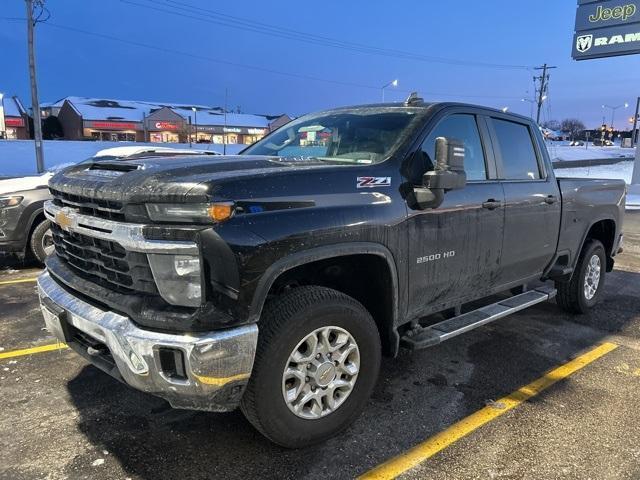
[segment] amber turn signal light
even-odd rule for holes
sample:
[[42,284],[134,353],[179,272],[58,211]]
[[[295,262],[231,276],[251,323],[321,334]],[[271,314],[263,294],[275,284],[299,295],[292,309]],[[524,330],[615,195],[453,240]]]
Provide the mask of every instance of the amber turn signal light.
[[229,219],[233,215],[234,209],[234,204],[229,202],[223,203],[214,203],[208,207],[208,213],[210,218],[217,222],[220,222]]

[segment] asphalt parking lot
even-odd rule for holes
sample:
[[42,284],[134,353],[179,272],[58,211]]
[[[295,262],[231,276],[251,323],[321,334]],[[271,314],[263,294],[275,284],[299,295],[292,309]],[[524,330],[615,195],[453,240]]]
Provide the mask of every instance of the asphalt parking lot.
[[383,478],[493,479],[497,478],[556,479],[640,479],[640,322],[640,213],[625,217],[625,253],[619,257],[615,271],[607,277],[605,300],[587,316],[575,317],[561,312],[554,303],[543,304],[425,351],[385,360],[376,390],[365,412],[346,433],[322,445],[295,451],[276,447],[254,431],[240,413],[214,414],[170,409],[164,401],[130,389],[91,366],[69,350],[53,345],[53,339],[44,331],[33,280],[39,269],[0,260],[0,295],[0,479],[50,479],[279,478],[352,478],[362,475]]

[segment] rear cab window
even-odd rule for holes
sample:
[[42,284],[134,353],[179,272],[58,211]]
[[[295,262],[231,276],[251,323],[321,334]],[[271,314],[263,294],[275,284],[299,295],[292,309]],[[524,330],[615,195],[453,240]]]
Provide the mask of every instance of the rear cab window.
[[534,139],[529,126],[525,124],[513,121],[495,118],[491,118],[492,123],[497,143],[496,147],[502,160],[502,171],[501,178],[505,180],[538,180],[543,178],[542,172],[534,144]]

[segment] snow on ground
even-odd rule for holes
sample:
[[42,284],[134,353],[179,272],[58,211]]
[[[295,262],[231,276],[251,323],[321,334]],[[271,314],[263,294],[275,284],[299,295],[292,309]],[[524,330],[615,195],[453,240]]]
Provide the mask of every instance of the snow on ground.
[[634,162],[632,161],[623,161],[618,163],[610,165],[601,165],[588,167],[568,168],[558,168],[554,169],[556,177],[585,178],[595,178],[618,179],[623,179],[628,185],[631,181]]
[[617,158],[623,157],[634,158],[635,154],[635,149],[629,148],[623,148],[619,146],[604,147],[596,146],[589,144],[587,149],[583,146],[572,147],[568,145],[568,142],[546,142],[548,151],[552,161],[561,161],[584,160],[594,159]]
[[[120,147],[131,145],[136,146],[152,145],[157,146],[179,148],[189,148],[188,144],[169,144],[165,143],[159,144],[150,143],[122,142],[78,141],[44,141],[45,169],[51,169],[66,164],[73,164],[89,158],[99,151],[107,148]],[[11,177],[31,175],[36,175],[36,166],[34,146],[33,141],[11,140],[0,140],[0,177]],[[193,144],[193,149],[202,150],[211,150],[222,153],[224,146],[217,144]],[[227,145],[227,154],[236,154],[247,145]]]

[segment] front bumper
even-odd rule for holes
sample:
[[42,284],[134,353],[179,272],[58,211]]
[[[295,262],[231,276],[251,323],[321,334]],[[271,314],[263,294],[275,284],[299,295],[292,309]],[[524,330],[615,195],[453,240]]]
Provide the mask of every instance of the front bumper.
[[48,330],[59,339],[99,368],[135,388],[164,398],[174,407],[210,411],[228,411],[237,407],[251,372],[257,343],[258,329],[255,324],[229,329],[199,334],[169,334],[140,329],[128,317],[101,309],[71,294],[45,272],[38,279],[38,289],[42,311]]

